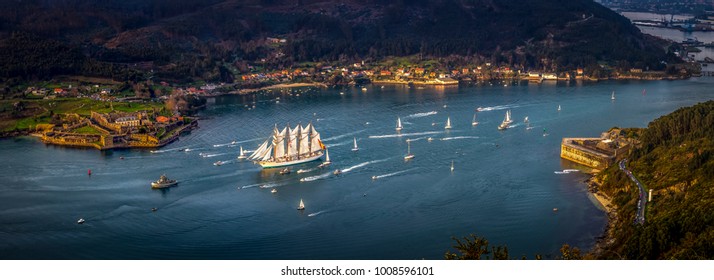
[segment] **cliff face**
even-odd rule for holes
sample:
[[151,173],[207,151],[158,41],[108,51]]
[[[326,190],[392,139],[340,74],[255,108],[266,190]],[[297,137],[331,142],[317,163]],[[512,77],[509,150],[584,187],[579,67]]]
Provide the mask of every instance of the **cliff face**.
[[[441,57],[457,55],[527,67],[535,67],[553,70],[597,65],[599,61],[624,62],[640,67],[661,68],[660,61],[665,59],[664,51],[621,16],[589,0],[544,0],[540,1],[450,0],[421,1],[354,0],[336,1],[302,0],[280,1],[197,0],[119,1],[13,1],[0,12],[0,47],[5,55],[0,55],[0,65],[7,67],[2,76],[32,76],[23,69],[16,69],[15,49],[20,48],[12,40],[25,40],[42,47],[59,45],[92,61],[119,63],[153,61],[162,70],[196,76],[196,71],[209,68],[220,76],[221,69],[212,69],[216,61],[259,60],[283,65],[301,61],[371,59],[419,54],[423,56]],[[112,72],[99,66],[76,65],[69,68],[74,71]],[[52,75],[69,69],[49,69],[39,75]],[[284,38],[287,42],[271,44],[266,37]],[[193,69],[195,64],[203,65],[202,69]]]

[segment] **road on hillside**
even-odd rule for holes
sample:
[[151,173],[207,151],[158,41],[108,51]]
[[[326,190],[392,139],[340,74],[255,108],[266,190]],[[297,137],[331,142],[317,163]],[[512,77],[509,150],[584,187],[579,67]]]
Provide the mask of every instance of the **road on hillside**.
[[645,207],[647,201],[645,195],[645,190],[643,186],[639,180],[626,168],[626,159],[624,159],[619,162],[619,166],[620,170],[624,171],[631,180],[636,184],[639,189],[639,199],[637,205],[638,208],[636,213],[636,217],[634,222],[640,224],[644,224],[645,220]]

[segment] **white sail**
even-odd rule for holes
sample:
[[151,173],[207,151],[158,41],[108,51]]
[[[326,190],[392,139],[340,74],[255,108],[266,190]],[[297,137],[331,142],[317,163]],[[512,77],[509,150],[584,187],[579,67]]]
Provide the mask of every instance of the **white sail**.
[[273,144],[274,148],[274,158],[276,159],[280,159],[284,157],[285,157],[286,153],[285,144],[285,139],[287,135],[287,128],[285,128],[280,132],[274,136]]
[[329,150],[326,149],[325,152],[326,152],[326,156],[325,163],[330,163],[331,161],[329,155]]
[[260,158],[261,158],[264,156],[264,152],[268,150],[267,147],[268,147],[269,139],[268,139],[256,150],[253,153],[249,158],[250,160],[254,160]]
[[309,137],[311,124],[310,124],[306,127],[302,126],[301,130],[299,144],[299,153],[300,155],[304,155],[310,153],[310,144]]
[[398,117],[396,128],[397,132],[398,131],[402,129],[402,124],[400,118]]
[[287,149],[286,154],[290,157],[294,157],[298,155],[298,144],[299,134],[298,136],[300,126],[299,125],[292,129],[288,128],[289,132],[289,134],[286,141],[287,141]]
[[272,148],[272,146],[270,146],[263,155],[263,157],[258,160],[265,161],[269,161],[272,157],[272,152],[271,154]]
[[511,112],[509,109],[506,113],[506,119],[503,121],[510,124],[512,121],[511,116]]
[[615,100],[615,93],[613,90],[611,97],[612,100]]
[[316,152],[322,150],[320,143],[320,134],[314,129],[314,125],[311,129],[310,136],[310,142],[311,140],[310,148],[311,152]]
[[528,116],[527,115],[524,119],[524,122],[527,123],[529,122]]
[[353,142],[353,149],[351,150],[355,151],[359,150],[358,145],[357,147],[356,137],[354,137]]
[[305,206],[302,199],[301,198],[299,205],[297,209],[300,210],[306,209],[305,208]]
[[445,127],[446,129],[450,129],[451,127],[450,117],[447,117],[447,121]]

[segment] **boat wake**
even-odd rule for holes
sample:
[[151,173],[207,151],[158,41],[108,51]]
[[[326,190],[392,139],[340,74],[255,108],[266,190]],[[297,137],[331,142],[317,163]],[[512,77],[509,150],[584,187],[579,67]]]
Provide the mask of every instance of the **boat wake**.
[[317,168],[312,168],[308,169],[301,169],[297,171],[297,174],[308,173],[319,169]]
[[382,162],[389,160],[387,159],[384,159],[380,160],[375,160],[361,163],[347,168],[340,170],[343,172],[341,173],[345,173],[358,168],[363,167],[370,164]]
[[479,137],[475,136],[456,136],[454,137],[449,137],[441,138],[442,141],[456,140],[461,139],[479,139]]
[[429,111],[431,112],[418,113],[412,114],[405,117],[404,118],[404,119],[419,118],[428,116],[437,114],[437,112],[435,111]]
[[242,186],[237,188],[240,189],[244,189],[257,187],[262,188],[272,188],[285,185],[288,183],[284,182],[274,182],[272,183],[260,183]]
[[488,111],[503,110],[512,108],[516,108],[519,106],[507,105],[497,105],[499,106],[484,107],[479,109],[478,111],[481,112]]
[[561,171],[554,171],[555,174],[568,174],[574,172],[579,172],[579,170],[575,169],[565,169]]
[[321,211],[320,211],[308,214],[308,217],[311,217],[319,215],[326,212],[325,210]]
[[380,179],[384,178],[398,175],[418,169],[416,168],[412,168],[410,169],[404,170],[396,172],[380,175],[371,176],[373,180]]
[[427,131],[427,132],[407,133],[398,134],[380,135],[373,135],[368,137],[371,138],[376,139],[385,138],[392,138],[408,136],[414,136],[431,135],[436,134],[443,133],[443,131]]
[[366,131],[366,129],[362,129],[362,130],[357,131],[332,137],[326,138],[321,140],[324,142],[333,140],[337,140],[354,135]]
[[300,182],[308,182],[322,179],[327,178],[333,174],[332,172],[329,172],[319,175],[302,178],[301,177]]
[[330,144],[326,144],[326,147],[330,148],[334,147],[341,146],[345,145],[350,144],[353,142],[351,141],[347,141],[338,143]]
[[200,155],[205,158],[208,158],[218,156],[225,155],[229,153],[223,153],[211,154],[201,153]]
[[228,143],[220,144],[214,144],[213,147],[219,147],[232,146],[232,145],[244,143],[257,141],[259,140],[263,140],[263,138],[253,138],[255,139],[251,139],[245,140],[232,142]]
[[162,153],[174,151],[183,151],[187,149],[189,149],[189,147],[179,147],[181,148],[176,148],[161,150],[153,150],[149,152],[151,153]]
[[425,137],[419,137],[417,138],[412,139],[408,139],[405,141],[412,142],[422,140],[427,138]]

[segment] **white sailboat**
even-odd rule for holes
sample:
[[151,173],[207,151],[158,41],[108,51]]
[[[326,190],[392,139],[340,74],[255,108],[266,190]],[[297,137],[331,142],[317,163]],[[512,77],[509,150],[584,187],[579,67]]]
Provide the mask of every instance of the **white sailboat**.
[[524,123],[529,123],[529,119],[527,115],[524,119]]
[[561,111],[561,107],[562,106],[558,105],[558,109],[556,110]]
[[450,170],[452,173],[454,170],[454,162],[452,159]]
[[258,147],[249,158],[251,160],[265,168],[279,167],[303,163],[319,159],[323,154],[325,147],[320,139],[320,135],[311,123],[306,126],[297,125],[295,128],[286,127],[281,131],[274,127],[272,136]]
[[505,117],[503,121],[498,127],[499,130],[503,130],[507,129],[510,123],[512,123],[510,110],[509,109],[506,113]]
[[476,114],[474,114],[472,122],[472,126],[476,126],[480,123],[476,120]]
[[402,124],[400,118],[398,117],[396,128],[396,131],[401,131],[403,127],[402,128]]
[[410,151],[410,141],[406,141],[408,145],[408,150],[407,155],[404,156],[404,160],[406,161],[410,160],[414,158],[414,156]]
[[447,121],[445,127],[445,129],[450,129],[452,128],[451,124],[450,117],[447,117]]
[[304,203],[302,199],[300,199],[300,202],[298,207],[297,210],[304,210],[305,208],[305,207]]
[[359,149],[357,145],[356,138],[355,136],[353,143],[354,143],[353,149],[352,147],[352,151],[358,151]]
[[615,100],[615,91],[613,91],[611,96],[611,100]]
[[331,164],[331,161],[329,155],[329,150],[325,149],[325,152],[326,156],[325,161],[318,166],[320,168],[327,166]]
[[243,149],[241,145],[240,148],[240,153],[238,157],[236,158],[239,159],[243,159],[247,158]]

